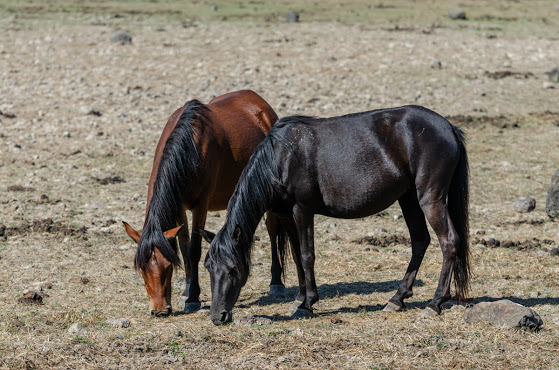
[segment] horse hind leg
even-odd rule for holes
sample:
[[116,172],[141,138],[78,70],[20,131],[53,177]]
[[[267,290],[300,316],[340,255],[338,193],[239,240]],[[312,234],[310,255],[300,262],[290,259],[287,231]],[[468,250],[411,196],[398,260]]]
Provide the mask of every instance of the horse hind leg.
[[277,216],[272,215],[269,211],[266,216],[266,224],[271,243],[271,253],[272,257],[271,266],[271,279],[269,291],[270,296],[285,298],[286,296],[286,292],[285,287],[282,281],[283,265],[284,261],[280,261],[279,244],[284,244],[280,247],[283,248],[282,257],[285,255],[286,235],[283,235],[283,229]]
[[286,218],[281,218],[281,222],[287,233],[289,237],[290,241],[291,249],[291,253],[296,267],[298,279],[299,290],[297,295],[289,310],[291,313],[295,312],[304,301],[306,296],[306,288],[305,275],[302,264],[301,259],[301,252],[298,233],[296,225],[294,221],[290,216]]
[[412,256],[404,277],[395,295],[389,301],[383,310],[386,312],[393,312],[402,310],[405,306],[404,299],[413,296],[412,288],[427,248],[430,242],[430,238],[424,214],[420,207],[416,196],[410,192],[401,198],[399,201],[410,236],[412,248]]
[[424,314],[427,315],[441,314],[441,304],[451,299],[450,286],[460,240],[450,218],[447,205],[444,201],[438,201],[433,203],[429,203],[422,208],[430,224],[434,230],[438,238],[443,255],[443,261],[438,285],[434,297],[425,309]]

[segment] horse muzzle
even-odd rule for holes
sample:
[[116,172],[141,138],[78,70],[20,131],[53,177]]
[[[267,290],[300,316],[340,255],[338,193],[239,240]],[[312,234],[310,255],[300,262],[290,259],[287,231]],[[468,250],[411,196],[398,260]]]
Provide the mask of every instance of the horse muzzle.
[[165,317],[169,316],[172,312],[172,308],[171,306],[167,306],[166,310],[160,311],[154,309],[150,309],[150,313],[151,317]]
[[216,315],[211,315],[211,319],[215,326],[216,325],[223,325],[228,323],[232,321],[232,313],[233,312],[224,310],[220,313]]

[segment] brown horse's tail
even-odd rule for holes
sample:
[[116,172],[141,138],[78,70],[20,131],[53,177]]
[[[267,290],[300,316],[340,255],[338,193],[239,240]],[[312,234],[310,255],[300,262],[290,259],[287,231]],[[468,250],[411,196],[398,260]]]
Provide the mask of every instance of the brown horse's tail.
[[460,239],[456,261],[454,267],[454,277],[456,292],[458,300],[465,300],[468,296],[470,285],[470,261],[469,238],[469,200],[468,177],[469,170],[468,161],[465,145],[465,134],[457,127],[453,126],[454,132],[459,144],[460,150],[460,155],[458,163],[453,175],[450,185],[448,197],[448,205],[450,217]]

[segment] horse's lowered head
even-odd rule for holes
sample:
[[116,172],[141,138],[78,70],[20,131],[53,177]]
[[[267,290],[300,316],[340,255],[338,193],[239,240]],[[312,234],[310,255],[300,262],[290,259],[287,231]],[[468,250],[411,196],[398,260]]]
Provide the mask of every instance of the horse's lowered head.
[[138,248],[135,261],[136,268],[140,270],[145,283],[145,287],[150,301],[149,307],[151,316],[156,317],[168,316],[172,313],[171,296],[171,290],[172,286],[171,282],[174,266],[180,261],[176,252],[177,243],[176,238],[183,225],[161,233],[158,237],[148,238],[139,233],[128,224],[123,222],[126,233],[138,244]]
[[[210,279],[212,296],[212,300],[210,310],[210,318],[215,325],[222,325],[232,321],[232,309],[238,298],[242,287],[245,285],[248,277],[248,268],[242,263],[237,262],[234,253],[230,253],[231,247],[238,248],[239,243],[244,242],[241,236],[242,230],[237,226],[230,237],[222,236],[223,230],[216,236],[208,231],[201,230],[202,235],[211,245],[205,260],[205,266],[210,274]],[[228,239],[227,242],[219,242],[226,239]]]

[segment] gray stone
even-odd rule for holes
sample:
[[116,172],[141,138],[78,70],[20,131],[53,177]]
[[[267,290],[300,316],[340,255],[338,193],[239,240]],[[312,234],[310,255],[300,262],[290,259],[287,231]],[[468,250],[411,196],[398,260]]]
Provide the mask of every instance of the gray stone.
[[289,11],[291,12],[287,12],[285,18],[286,16],[286,22],[291,23],[295,23],[299,22],[299,13],[298,13],[294,11]]
[[132,43],[132,36],[126,32],[122,31],[116,31],[111,37],[111,42],[115,43],[119,43],[122,45],[128,44]]
[[87,334],[87,331],[78,323],[73,323],[68,330],[68,333],[73,334],[83,335]]
[[559,168],[552,178],[550,186],[548,190],[546,201],[546,212],[551,219],[558,221],[559,219]]
[[466,19],[466,15],[465,11],[459,8],[450,8],[448,14],[450,18],[454,20],[461,19]]
[[482,302],[467,310],[463,318],[467,323],[474,324],[481,322],[487,322],[492,325],[505,328],[511,328],[520,327],[532,329],[538,329],[543,323],[541,317],[533,310],[508,300],[501,300],[494,302]]
[[214,4],[215,5],[211,5],[210,8],[210,10],[215,12],[216,11],[218,10],[218,6]]
[[513,206],[513,207],[516,212],[522,213],[526,213],[530,212],[534,210],[536,206],[536,202],[534,198],[528,197],[524,198],[523,198],[516,200]]
[[442,68],[442,64],[440,60],[436,59],[433,59],[430,64],[431,68],[436,69],[440,69]]
[[558,256],[559,254],[559,248],[554,248],[550,251],[550,255],[553,256]]
[[131,325],[130,321],[127,319],[122,318],[118,319],[107,319],[106,322],[107,324],[112,326],[116,328],[129,328]]
[[554,68],[554,69],[547,73],[550,81],[554,82],[555,83],[559,83],[559,67]]

